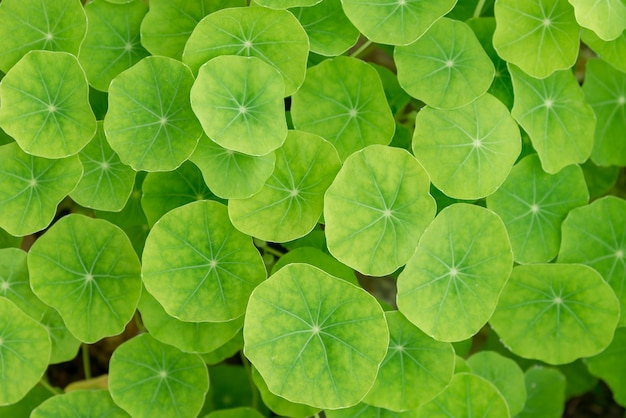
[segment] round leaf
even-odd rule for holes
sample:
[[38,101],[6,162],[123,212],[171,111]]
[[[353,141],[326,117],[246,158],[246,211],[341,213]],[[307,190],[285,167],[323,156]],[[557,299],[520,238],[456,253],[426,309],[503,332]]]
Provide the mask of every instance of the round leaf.
[[265,405],[275,413],[281,416],[286,416],[294,418],[307,418],[313,416],[319,412],[319,408],[315,408],[310,406],[291,402],[270,392],[265,382],[256,369],[252,368],[251,374],[253,381],[257,388]]
[[284,9],[294,7],[308,7],[313,6],[322,0],[255,0],[255,3],[261,6],[276,9]]
[[32,411],[31,418],[63,418],[86,417],[127,418],[131,417],[127,413],[116,405],[113,401],[108,391],[104,390],[78,390],[58,395],[48,399]]
[[581,0],[568,0],[574,9],[577,22],[583,27],[593,30],[602,40],[609,41],[616,39],[623,33],[626,28],[626,4],[621,0],[596,0],[592,2]]
[[345,280],[355,285],[359,285],[354,270],[341,263],[327,253],[317,248],[303,246],[296,248],[290,250],[279,258],[272,268],[272,274],[289,264],[296,263],[306,263],[318,268],[334,276]]
[[620,71],[626,72],[626,62],[623,58],[626,53],[626,30],[617,39],[610,41],[604,41],[600,38],[592,31],[583,29],[582,32],[582,41],[586,44],[604,60]]
[[39,323],[48,329],[52,345],[52,349],[49,364],[56,364],[70,361],[75,358],[81,345],[81,343],[68,329],[59,313],[53,307],[48,307]]
[[4,297],[12,301],[20,309],[34,319],[40,321],[48,307],[33,293],[30,285],[27,264],[27,253],[20,249],[16,248],[7,248],[5,249],[0,249],[0,297]]
[[324,209],[325,229],[330,253],[341,262],[367,275],[380,276],[391,273],[408,261],[414,251],[420,236],[435,215],[435,201],[429,193],[429,178],[420,165],[406,150],[378,145],[373,145],[351,155],[346,161],[324,196]]
[[608,384],[609,388],[612,390],[615,401],[622,406],[626,404],[626,368],[623,361],[624,355],[624,347],[626,347],[626,328],[617,328],[613,341],[602,353],[585,360],[589,370],[593,375],[598,377]]
[[388,330],[382,310],[374,298],[358,287],[329,275],[321,270],[306,264],[290,264],[277,272],[255,289],[251,296],[244,324],[244,353],[258,370],[272,392],[292,402],[305,404],[320,408],[339,408],[353,406],[363,398],[373,384],[380,364],[385,356],[388,343]]
[[565,395],[565,391],[567,382],[565,376],[557,369],[536,366],[528,369],[525,374],[525,379],[527,398],[524,408],[517,416],[517,418],[555,418],[562,417],[566,400]]
[[120,334],[134,314],[141,291],[140,270],[139,261],[128,238],[119,228],[104,220],[90,218],[82,215],[72,214],[62,218],[34,243],[28,254],[28,266],[31,277],[31,287],[39,298],[59,312],[69,330],[81,341],[92,343],[104,337]]
[[249,407],[237,407],[239,408],[223,409],[212,412],[203,418],[262,418],[263,416],[256,410]]

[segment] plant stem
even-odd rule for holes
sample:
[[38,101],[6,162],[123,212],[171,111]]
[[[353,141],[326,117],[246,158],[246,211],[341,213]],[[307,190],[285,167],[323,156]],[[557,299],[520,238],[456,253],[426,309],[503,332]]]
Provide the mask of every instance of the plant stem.
[[45,378],[42,378],[39,383],[46,389],[54,395],[57,395],[63,393],[63,391],[50,385]]
[[267,246],[263,248],[263,252],[271,254],[279,258],[284,255],[284,253],[269,246]]
[[476,18],[480,17],[483,8],[485,4],[486,0],[479,0],[477,4],[474,12],[473,17]]
[[357,57],[363,52],[370,46],[371,46],[372,42],[371,40],[368,40],[365,42],[357,49],[348,56],[353,57]]
[[251,405],[254,409],[258,409],[259,403],[259,395],[258,390],[252,378],[252,374],[251,367],[249,360],[245,356],[241,350],[240,355],[245,370],[246,370],[248,377],[251,389],[252,395]]
[[83,367],[84,371],[84,375],[86,380],[91,378],[90,360],[89,355],[89,349],[88,345],[83,343],[81,348],[82,356]]

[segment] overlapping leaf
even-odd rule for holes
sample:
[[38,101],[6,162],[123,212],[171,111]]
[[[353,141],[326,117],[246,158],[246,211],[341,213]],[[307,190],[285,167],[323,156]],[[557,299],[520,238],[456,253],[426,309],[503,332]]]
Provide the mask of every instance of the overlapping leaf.
[[604,60],[620,71],[626,72],[626,62],[623,58],[626,54],[626,30],[617,39],[610,41],[605,41],[600,38],[592,31],[584,29],[582,31],[582,41],[586,44]]
[[130,418],[128,414],[114,403],[108,391],[104,390],[88,390],[83,391],[74,391],[55,396],[47,400],[32,411],[31,418],[54,418],[78,416],[87,417],[105,416],[108,418]]
[[626,30],[626,4],[621,0],[596,0],[592,1],[576,0],[568,0],[574,8],[576,19],[581,26],[589,29],[595,32],[601,40],[610,41],[616,39]]
[[617,329],[613,341],[602,353],[585,360],[585,362],[589,370],[593,375],[598,377],[608,384],[612,391],[615,401],[621,405],[626,404],[626,368],[623,361],[626,344],[626,328],[622,327]]

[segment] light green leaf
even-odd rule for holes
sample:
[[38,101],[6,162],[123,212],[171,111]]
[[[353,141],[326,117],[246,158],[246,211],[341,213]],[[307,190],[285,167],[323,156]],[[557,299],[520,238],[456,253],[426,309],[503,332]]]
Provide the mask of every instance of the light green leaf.
[[123,71],[131,67],[149,54],[140,44],[139,27],[148,10],[146,4],[139,0],[133,0],[124,4],[114,4],[104,0],[93,0],[85,5],[85,10],[89,23],[86,36],[81,46],[78,58],[84,70],[91,85],[98,90],[107,91],[113,78]]
[[379,370],[374,387],[370,391],[364,400],[367,404],[400,412],[406,410],[416,409],[421,405],[431,400],[450,383],[454,372],[455,354],[451,344],[434,340],[419,330],[398,311],[385,312],[390,334],[390,340],[387,354]]
[[561,223],[572,209],[586,204],[589,198],[582,169],[576,165],[570,165],[553,175],[545,173],[536,154],[531,154],[523,159],[515,166],[502,186],[493,194],[487,197],[487,206],[502,218],[509,234],[516,262],[521,264],[543,262],[548,262],[557,256],[561,240]]
[[397,304],[400,312],[427,334],[440,341],[460,341],[475,335],[489,319],[495,310],[498,298],[510,275],[513,263],[513,256],[504,224],[496,214],[479,206],[459,203],[447,207],[441,211],[424,233],[414,254],[398,278]]
[[40,299],[57,310],[72,333],[83,342],[92,343],[104,337],[120,334],[134,314],[140,294],[141,289],[139,260],[133,250],[130,242],[122,230],[107,221],[76,214],[72,214],[62,218],[35,242],[28,254],[28,265],[32,289]]
[[306,79],[301,89],[292,97],[291,114],[295,128],[317,134],[331,142],[337,150],[341,159],[345,160],[352,153],[372,144],[389,144],[395,129],[395,122],[385,98],[380,78],[374,68],[363,61],[347,57],[337,57],[324,61],[308,70]]
[[251,238],[235,229],[228,218],[227,208],[218,202],[210,201],[198,201],[172,210],[162,217],[149,233],[143,255],[142,275],[145,287],[157,300],[168,314],[183,321],[196,322],[218,322],[229,321],[242,315],[245,311],[249,295],[256,286],[266,278],[265,268],[260,255],[252,243]]
[[196,73],[202,64],[220,55],[228,55],[253,56],[261,59],[275,67],[283,76],[285,84],[284,97],[293,94],[301,85],[305,76],[309,45],[306,33],[295,17],[286,10],[274,10],[261,7],[239,7],[221,10],[211,14],[200,21],[189,38],[183,53],[183,60]]
[[8,134],[12,136],[23,150],[32,155],[47,158],[62,158],[78,153],[93,137],[96,131],[96,119],[89,105],[89,90],[85,75],[77,59],[71,54],[64,52],[30,51],[6,75],[0,84],[0,125]]
[[104,390],[81,390],[66,393],[49,398],[32,411],[31,418],[63,418],[86,417],[127,418],[131,417],[127,413],[116,405],[113,401],[108,391]]
[[201,171],[206,184],[215,195],[225,199],[241,199],[249,197],[259,192],[274,170],[276,158],[276,154],[272,152],[263,156],[253,156],[226,149],[217,144],[208,137],[203,136],[190,159]]
[[330,253],[341,262],[367,275],[380,276],[391,273],[408,261],[414,251],[420,236],[434,217],[436,208],[434,200],[430,195],[428,176],[419,163],[405,150],[378,145],[372,145],[351,155],[346,161],[326,193],[324,203],[325,230]]
[[255,3],[261,6],[270,8],[275,9],[285,9],[295,7],[310,7],[315,5],[321,2],[321,0],[255,0]]
[[129,198],[132,191],[136,173],[133,169],[121,163],[117,154],[112,150],[107,141],[102,126],[102,122],[98,122],[96,135],[91,141],[78,155],[83,166],[84,172],[83,176],[70,196],[74,201],[82,206],[107,211],[118,211],[122,210]]
[[572,210],[562,224],[562,240],[558,258],[558,262],[569,263],[582,263],[588,265],[601,274],[604,279],[611,287],[619,300],[622,313],[618,326],[626,326],[626,201],[614,196],[608,196],[597,200],[589,205]]
[[388,330],[382,310],[376,300],[362,289],[329,275],[321,270],[306,264],[292,264],[283,268],[257,287],[251,295],[244,324],[244,353],[258,370],[272,392],[292,402],[301,403],[320,408],[339,408],[353,406],[363,398],[373,384],[380,364],[385,356],[388,343]]
[[515,267],[507,284],[502,292],[497,308],[490,322],[506,346],[514,353],[522,357],[537,359],[550,364],[565,364],[580,358],[594,355],[605,349],[611,341],[619,316],[619,303],[610,287],[595,270],[580,264],[529,264]]
[[262,418],[263,416],[256,410],[249,407],[237,407],[239,408],[223,409],[210,413],[203,418]]
[[117,153],[123,163],[129,165],[137,171],[168,171],[177,168],[192,154],[202,134],[202,127],[193,113],[189,99],[189,95],[194,79],[188,67],[180,62],[167,57],[155,56],[145,58],[131,68],[118,75],[111,83],[109,89],[109,109],[104,119],[104,128],[108,142]]
[[497,25],[493,40],[493,45],[501,58],[519,67],[530,76],[537,78],[544,78],[559,70],[563,70],[573,66],[578,55],[580,27],[576,21],[573,7],[565,0],[498,0],[495,4],[494,12]]
[[33,293],[30,286],[28,269],[26,259],[28,254],[19,248],[7,248],[5,249],[0,249],[0,296],[11,300],[21,310],[35,320],[40,321],[48,307]]
[[399,83],[410,95],[435,108],[454,108],[467,105],[486,92],[492,83],[495,72],[494,66],[469,26],[465,23],[447,18],[442,18],[433,24],[423,36],[410,45],[395,47],[394,58],[397,66]]
[[507,177],[521,150],[521,139],[519,129],[506,107],[494,97],[487,93],[471,103],[458,109],[448,110],[425,107],[417,115],[412,145],[415,156],[429,174],[434,185],[450,197],[461,199],[477,199],[491,194],[499,188]]
[[57,160],[51,160],[33,156],[23,152],[16,143],[0,146],[0,214],[0,226],[15,236],[24,236],[41,230],[50,224],[56,212],[56,208],[60,201],[72,191],[82,176],[83,169],[78,156],[74,156]]
[[294,418],[307,418],[313,416],[319,412],[319,408],[315,408],[307,405],[294,403],[274,394],[268,389],[267,385],[259,373],[256,368],[252,367],[251,375],[252,379],[260,394],[264,404],[268,406],[269,409],[278,415],[282,416],[286,416]]
[[626,28],[626,3],[622,0],[567,0],[574,8],[576,19],[580,26],[587,28],[595,32],[601,40],[610,41],[616,39],[623,33]]
[[289,264],[296,263],[306,263],[318,268],[334,276],[345,280],[355,285],[359,285],[354,270],[341,263],[328,254],[317,248],[304,246],[292,249],[278,259],[272,268],[272,274]]
[[52,345],[52,349],[50,357],[49,364],[56,364],[66,362],[75,358],[82,343],[69,331],[59,313],[53,307],[48,307],[45,312],[40,322],[48,331]]
[[142,334],[125,342],[115,350],[110,360],[109,387],[114,402],[135,418],[147,418],[157,415],[165,417],[196,417],[200,411],[209,386],[209,378],[206,366],[198,355],[185,353],[171,346],[159,342],[148,334]]
[[216,365],[231,357],[241,350],[243,349],[243,329],[240,329],[235,336],[223,345],[212,351],[208,353],[201,353],[200,355],[205,363],[209,365]]
[[4,297],[0,297],[0,406],[11,404],[19,401],[31,390],[42,377],[47,367],[50,355],[51,345],[48,333],[45,328],[29,316],[24,313],[12,302]]
[[561,418],[564,412],[566,379],[557,369],[535,366],[526,371],[525,376],[527,399],[523,409],[517,416],[517,418]]
[[586,44],[604,60],[620,71],[626,72],[626,60],[623,59],[626,53],[626,30],[617,39],[610,41],[604,41],[597,36],[594,32],[583,28],[582,33],[582,41]]
[[529,76],[513,65],[509,65],[516,99],[511,114],[528,134],[546,172],[550,174],[555,174],[567,165],[584,162],[590,156],[593,147],[596,119],[592,108],[585,100],[584,94],[572,72],[568,70],[556,72],[542,80]]
[[280,242],[290,241],[305,235],[313,229],[321,216],[324,204],[324,194],[342,165],[337,154],[331,143],[316,135],[299,131],[290,131],[283,146],[276,151],[276,165],[274,171],[263,187],[260,192],[247,199],[230,199],[228,207],[229,217],[236,228],[247,234],[267,241]]
[[281,146],[287,136],[287,125],[285,117],[283,96],[284,88],[283,78],[276,69],[259,58],[235,56],[219,56],[212,59],[202,66],[191,90],[191,105],[205,132],[211,139],[224,148],[256,156],[265,155]]
[[86,16],[80,0],[3,0],[0,9],[0,63],[0,69],[6,73],[14,65],[29,51],[36,50],[65,51],[77,55],[85,34],[87,23]]
[[22,398],[19,402],[4,406],[0,406],[0,415],[13,418],[29,418],[33,409],[47,399],[54,395],[40,384],[38,384],[31,389],[26,396]]
[[405,45],[413,43],[417,39],[438,20],[452,9],[456,3],[456,0],[442,0],[434,2],[423,0],[402,0],[386,2],[373,2],[366,0],[343,0],[343,6],[346,14],[357,28],[370,40],[377,43],[396,45]]
[[614,400],[622,406],[626,405],[626,367],[623,361],[626,348],[626,328],[621,328],[617,329],[612,342],[604,351],[592,357],[585,360],[586,365],[591,373],[606,382],[613,393]]
[[594,144],[591,156],[592,161],[601,166],[613,165],[626,166],[626,141],[622,135],[626,130],[626,74],[615,69],[605,62],[598,59],[592,59],[587,61],[583,91],[588,102],[591,106],[597,119]]
[[15,248],[19,247],[22,240],[20,237],[16,237],[10,234],[4,230],[5,229],[0,228],[0,248]]
[[411,411],[397,412],[369,405],[364,403],[361,403],[353,407],[341,409],[324,411],[327,418],[417,418],[417,413],[415,410]]

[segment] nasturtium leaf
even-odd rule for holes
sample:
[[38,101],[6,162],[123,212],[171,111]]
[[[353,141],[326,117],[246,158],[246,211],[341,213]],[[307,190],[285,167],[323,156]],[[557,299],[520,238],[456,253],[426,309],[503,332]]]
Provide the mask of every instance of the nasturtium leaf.
[[496,387],[507,403],[511,415],[515,416],[523,409],[526,398],[526,390],[524,373],[515,361],[492,351],[481,351],[471,356],[467,362],[473,373],[486,379]]
[[323,0],[312,7],[304,7],[294,8],[290,10],[298,20],[308,35],[310,46],[312,52],[326,56],[336,56],[345,52],[350,48],[355,45],[359,37],[359,31],[352,24],[345,14],[340,0]]
[[454,372],[455,364],[455,354],[450,343],[446,343],[434,340],[418,329],[398,311],[385,312],[390,334],[389,347],[385,358],[380,367],[375,384],[363,401],[369,404],[396,411],[401,411],[415,409],[432,399],[450,383]]
[[295,128],[317,134],[331,142],[337,150],[341,159],[345,160],[352,153],[372,144],[387,145],[392,139],[395,129],[395,123],[385,97],[380,77],[372,66],[360,60],[344,56],[326,60],[307,70],[307,78],[299,91],[292,97],[291,114]]
[[622,327],[617,329],[612,342],[603,352],[585,360],[586,365],[591,373],[605,381],[612,391],[615,401],[623,406],[626,405],[626,365],[623,360],[626,353],[626,328]]
[[476,199],[492,194],[505,181],[521,151],[521,140],[519,128],[506,107],[498,100],[489,94],[485,94],[473,102],[460,108],[449,110],[425,107],[417,114],[412,146],[414,154],[428,173],[434,185],[448,196],[460,199]]
[[192,73],[185,64],[170,58],[159,56],[145,58],[113,79],[109,87],[109,109],[104,119],[104,128],[108,142],[117,153],[123,163],[132,166],[135,170],[156,171],[168,171],[177,168],[192,154],[202,134],[202,127],[193,113],[189,99],[189,95],[194,79]]
[[95,88],[102,91],[107,91],[113,78],[123,71],[131,67],[149,54],[141,45],[139,29],[142,21],[148,10],[147,5],[140,0],[135,0],[122,4],[114,4],[104,0],[95,0],[85,4],[85,11],[89,22],[85,39],[82,44],[78,58],[86,74],[90,84]]
[[47,330],[40,324],[22,311],[11,301],[0,296],[0,405],[5,405],[17,402],[25,396],[30,390],[42,377],[47,367],[50,355],[51,345]]
[[454,7],[456,0],[442,0],[434,2],[426,0],[404,0],[385,2],[373,2],[366,0],[343,0],[342,4],[346,14],[355,26],[370,40],[377,43],[396,45],[404,45],[411,44],[419,38],[437,21]]
[[28,269],[26,260],[27,254],[22,249],[15,248],[0,249],[0,297],[4,297],[12,301],[20,309],[34,319],[40,321],[48,307],[33,293],[30,286]]
[[[579,359],[574,362],[564,365],[558,367],[558,370],[565,376],[567,383],[565,394],[567,400],[574,397],[581,396],[594,389],[598,383],[598,379],[590,373],[583,359]],[[619,333],[620,328],[616,329],[616,334]],[[615,335],[613,340],[615,342]],[[606,348],[609,349],[610,346]]]
[[203,418],[262,418],[264,417],[261,413],[256,410],[249,407],[236,407],[238,408],[222,409],[212,412]]
[[18,402],[5,406],[0,406],[0,416],[15,418],[29,418],[32,410],[45,400],[53,396],[53,393],[42,385],[41,384],[37,384]]
[[105,390],[78,390],[58,395],[48,399],[32,411],[31,418],[58,418],[91,417],[124,418],[131,418],[128,414],[114,403],[109,392]]
[[417,411],[419,417],[469,417],[498,418],[507,418],[511,416],[506,401],[493,384],[482,377],[469,373],[459,373],[454,375],[452,381],[447,388],[431,401],[421,406]]
[[205,182],[213,194],[225,199],[241,199],[249,197],[260,191],[263,186],[274,170],[276,158],[276,154],[272,152],[263,156],[253,156],[227,149],[222,147],[204,135],[200,140],[196,149],[189,160],[200,169]]
[[580,27],[576,21],[573,7],[565,0],[497,0],[494,10],[496,22],[496,28],[493,39],[493,45],[501,58],[519,67],[529,76],[537,78],[544,78],[556,71],[567,69],[573,66],[578,56]]
[[603,280],[601,275],[590,267],[580,264],[530,264],[515,267],[507,284],[502,292],[495,312],[490,321],[492,326],[507,347],[514,353],[522,357],[536,359],[552,364],[565,364],[580,358],[594,355],[605,349],[611,340],[619,318],[619,304],[611,287]]
[[285,10],[274,10],[262,7],[239,7],[220,10],[209,15],[200,21],[187,41],[183,54],[183,61],[196,73],[202,64],[220,55],[228,55],[253,56],[261,59],[275,67],[283,75],[285,86],[284,97],[293,94],[300,86],[304,80],[309,49],[308,36],[293,14]]
[[168,172],[163,172],[149,173],[144,180],[142,187],[141,205],[150,226],[154,225],[162,216],[171,210],[184,205],[195,201],[209,199],[213,200],[215,197],[207,187],[203,180],[200,170],[190,162],[184,162],[178,169]]
[[512,270],[513,256],[505,226],[499,217],[490,210],[474,205],[461,203],[451,205],[440,212],[421,237],[414,255],[398,278],[397,304],[400,312],[427,334],[440,341],[458,341],[466,339],[477,333],[493,314],[500,294]]
[[365,403],[361,403],[353,407],[341,409],[324,411],[327,418],[418,418],[417,411],[413,410],[411,411],[397,412],[377,407]]
[[626,201],[614,196],[608,196],[597,200],[589,205],[572,210],[562,224],[562,240],[558,258],[558,262],[569,263],[580,263],[588,265],[601,274],[604,279],[611,287],[618,298],[622,314],[618,326],[626,326]]
[[587,60],[583,91],[588,102],[591,106],[597,119],[594,144],[591,156],[592,161],[601,166],[613,165],[626,166],[626,139],[623,134],[626,130],[626,73],[615,69],[604,61],[597,59]]
[[112,150],[107,141],[102,126],[102,122],[98,122],[96,135],[87,146],[80,151],[78,155],[83,166],[84,174],[74,190],[70,193],[70,197],[77,203],[82,206],[107,211],[121,211],[132,193],[136,172],[131,168],[121,163],[117,154]]
[[468,364],[466,359],[458,355],[457,354],[456,358],[454,374],[463,373],[470,373],[472,372],[470,367]]
[[395,47],[394,58],[397,66],[399,83],[410,95],[435,108],[454,108],[467,105],[486,92],[492,83],[495,72],[494,65],[469,26],[463,22],[446,18],[442,18],[433,24],[423,36],[410,45]]
[[48,226],[53,219],[57,206],[75,187],[82,175],[83,169],[78,156],[74,156],[63,159],[53,160],[37,157],[27,154],[20,149],[16,143],[0,146],[0,214],[0,226],[12,235],[17,236],[24,236],[41,230]]
[[151,0],[149,10],[141,24],[141,44],[154,55],[162,55],[180,60],[186,43],[193,30],[200,20],[209,14],[223,8],[245,6],[246,0],[202,0],[198,1],[178,0]]
[[201,353],[200,355],[205,363],[209,365],[216,365],[231,357],[241,350],[243,349],[243,331],[241,328],[236,335],[224,344],[216,349],[210,352],[206,353]]
[[612,65],[615,68],[623,72],[626,72],[626,60],[623,58],[626,53],[626,30],[617,39],[610,41],[604,41],[597,36],[593,31],[583,29],[581,37],[583,42],[587,45],[605,61]]
[[139,302],[139,308],[144,326],[154,338],[162,342],[176,347],[185,352],[202,353],[210,352],[227,343],[243,327],[243,317],[227,322],[202,322],[194,323],[181,321],[167,314],[163,308],[152,295],[144,291]]
[[289,264],[296,263],[304,263],[312,265],[334,276],[345,280],[355,285],[359,285],[358,281],[355,275],[354,270],[341,263],[328,254],[317,248],[311,247],[299,247],[291,250],[279,258],[272,268],[272,274]]
[[250,380],[250,372],[241,365],[234,365],[224,364],[209,368],[211,383],[210,389],[205,399],[205,409],[219,410],[247,406],[257,402],[258,408],[264,412],[270,412],[259,402],[258,393],[254,393],[254,386]]
[[277,272],[255,289],[251,295],[244,324],[244,353],[259,372],[273,393],[292,402],[301,403],[320,408],[341,408],[355,405],[363,398],[374,383],[379,366],[385,356],[389,339],[388,330],[383,312],[376,300],[362,289],[332,276],[312,266],[305,264],[290,264]]
[[276,152],[276,163],[274,171],[263,187],[258,193],[247,199],[230,199],[228,207],[229,216],[235,228],[247,234],[267,241],[278,242],[290,241],[305,235],[315,227],[322,213],[324,204],[324,194],[334,179],[341,166],[337,153],[332,145],[317,135],[300,131],[289,131],[286,141]]
[[372,145],[354,153],[348,158],[325,194],[324,209],[325,230],[330,253],[341,262],[366,275],[379,276],[391,273],[407,262],[415,250],[420,236],[434,217],[436,209],[435,201],[429,193],[429,177],[417,160],[405,150],[378,145]]
[[[399,83],[395,74],[387,67],[377,64],[372,63],[371,65],[375,68],[381,80],[387,101],[389,104],[392,114],[397,115],[408,105],[411,100],[410,95],[403,90]],[[407,144],[409,143],[411,134],[405,125],[401,125],[404,129],[404,131],[409,132],[407,140]],[[393,141],[395,141],[396,137],[399,133],[398,130],[399,124],[396,124],[396,130]],[[410,147],[406,146],[403,148],[407,149]]]
[[12,235],[11,235],[6,231],[4,229],[0,228],[0,248],[15,248],[19,247],[22,240],[21,237],[16,237]]
[[209,386],[209,378],[206,366],[198,355],[182,352],[176,348],[158,341],[148,334],[142,334],[125,342],[115,350],[110,360],[109,377],[109,389],[114,402],[134,417],[138,418],[158,416],[169,417],[196,417],[200,411]]
[[140,270],[139,259],[132,249],[131,243],[121,229],[105,220],[89,218],[83,215],[71,214],[60,219],[42,236],[35,242],[28,254],[28,266],[32,289],[39,298],[59,312],[69,330],[81,341],[91,343],[99,340],[104,337],[120,334],[134,314],[141,291]]
[[558,418],[562,417],[566,398],[565,399],[566,377],[556,369],[536,366],[529,369],[525,372],[525,378],[527,397],[524,408],[517,416],[517,418]]
[[81,2],[77,0],[3,0],[0,6],[0,57],[0,70],[6,72],[22,58],[28,51],[37,50],[64,51],[77,55],[86,30],[87,20]]
[[168,314],[183,321],[194,322],[224,322],[237,318],[245,312],[249,296],[253,289],[266,278],[266,271],[260,255],[252,243],[251,238],[235,229],[229,220],[226,205],[213,201],[198,201],[175,209],[167,213],[154,225],[147,238],[143,254],[142,275],[145,287],[163,307]]
[[252,379],[260,394],[264,404],[277,415],[295,418],[307,418],[313,416],[319,412],[319,408],[315,408],[307,405],[294,403],[274,394],[268,389],[267,385],[257,370],[253,366],[251,373]]
[[567,165],[584,162],[592,153],[596,120],[592,107],[586,102],[584,94],[573,73],[568,70],[558,71],[544,79],[538,79],[530,76],[509,63],[515,96],[514,105],[511,114],[528,134],[546,172],[554,175]]
[[89,89],[85,75],[77,59],[67,52],[30,51],[6,75],[0,84],[0,125],[8,134],[12,136],[23,150],[32,155],[47,158],[63,158],[77,153],[91,140],[96,131],[96,119],[89,105]]
[[315,5],[321,2],[323,0],[255,0],[256,4],[261,6],[270,8],[275,9],[284,9],[296,7],[310,7]]
[[603,40],[610,41],[619,37],[626,29],[626,3],[622,0],[568,0],[570,4],[574,7],[575,16],[578,23],[583,27],[591,30]]
[[257,57],[229,56],[225,55],[211,59],[199,69],[198,76],[191,90],[191,105],[205,132],[213,141],[227,149],[257,156],[265,155],[280,147],[285,140],[287,133],[287,125],[285,117],[283,96],[284,88],[283,77],[275,68]]
[[68,329],[59,313],[53,307],[48,307],[45,312],[40,322],[47,329],[49,333],[52,346],[50,357],[49,364],[56,364],[69,361],[75,358],[82,343]]
[[496,192],[487,197],[487,206],[502,218],[507,229],[516,262],[521,264],[543,262],[548,262],[557,256],[561,240],[561,224],[570,210],[586,204],[589,198],[582,169],[577,165],[571,165],[564,168],[556,174],[548,174],[542,170],[540,161],[536,153],[525,157],[514,167],[504,183]]

